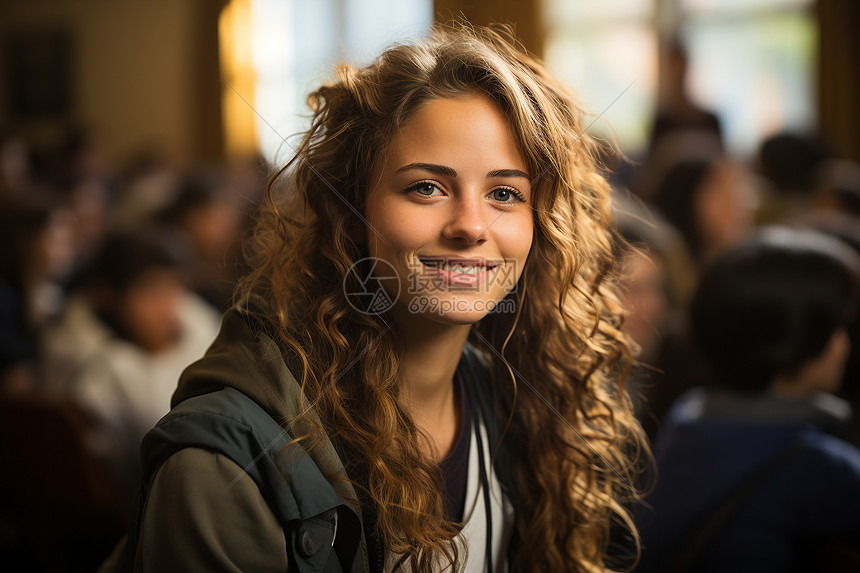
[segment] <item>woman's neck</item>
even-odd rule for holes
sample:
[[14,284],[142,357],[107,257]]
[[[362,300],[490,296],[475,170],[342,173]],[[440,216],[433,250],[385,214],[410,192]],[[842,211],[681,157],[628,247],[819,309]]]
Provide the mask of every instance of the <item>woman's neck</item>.
[[456,370],[469,333],[470,325],[448,325],[415,315],[411,315],[395,321],[395,330],[399,337],[402,350],[402,369],[404,381],[401,392],[402,402],[416,424],[426,435],[430,442],[421,444],[426,454],[436,459],[442,459],[449,451],[456,437],[459,424],[459,406],[453,382]]

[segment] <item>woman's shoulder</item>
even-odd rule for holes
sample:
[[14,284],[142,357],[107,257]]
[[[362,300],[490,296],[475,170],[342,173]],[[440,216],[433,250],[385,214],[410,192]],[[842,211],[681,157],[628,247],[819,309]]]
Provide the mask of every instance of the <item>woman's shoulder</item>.
[[282,571],[287,570],[287,552],[284,531],[255,482],[238,464],[225,455],[201,448],[188,447],[171,454],[158,469],[153,479],[142,516],[138,556],[138,569],[144,571],[184,570],[189,571],[237,570]]
[[[291,546],[301,542],[306,550],[293,561],[299,571],[320,560],[324,562],[331,543],[316,543],[320,539],[330,540],[338,529],[349,534],[343,543],[345,555],[355,555],[361,535],[361,523],[356,511],[343,500],[320,466],[320,456],[306,450],[291,437],[288,427],[284,427],[250,397],[230,386],[217,391],[188,398],[172,409],[143,440],[141,455],[144,483],[152,484],[140,509],[144,519],[155,523],[179,512],[187,522],[183,526],[191,532],[204,528],[195,535],[205,544],[198,555],[189,559],[206,558],[208,549],[218,550],[224,536],[233,535],[234,524],[222,528],[219,520],[227,519],[246,524],[242,534],[254,536],[256,528],[263,527],[265,531],[257,532],[268,548],[287,534]],[[233,570],[257,570],[261,568],[251,564]],[[140,522],[140,542],[146,534],[145,523]],[[231,539],[223,543],[224,550],[236,547]],[[207,503],[216,508],[212,514]],[[344,480],[332,478],[336,484]]]

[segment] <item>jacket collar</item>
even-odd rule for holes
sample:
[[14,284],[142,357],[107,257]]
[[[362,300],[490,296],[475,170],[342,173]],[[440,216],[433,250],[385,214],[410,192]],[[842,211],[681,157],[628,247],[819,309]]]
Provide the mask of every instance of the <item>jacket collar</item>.
[[[284,361],[280,348],[264,329],[249,316],[235,308],[227,311],[223,318],[220,332],[204,357],[191,365],[184,371],[171,401],[173,408],[188,398],[231,387],[250,397],[272,417],[283,425],[305,412],[311,423],[319,423],[318,417],[302,395],[300,386]],[[323,440],[308,453],[340,498],[359,510],[356,493],[347,476],[344,466],[329,437],[325,436]],[[302,435],[307,431],[306,422],[299,421],[290,428],[291,435]]]

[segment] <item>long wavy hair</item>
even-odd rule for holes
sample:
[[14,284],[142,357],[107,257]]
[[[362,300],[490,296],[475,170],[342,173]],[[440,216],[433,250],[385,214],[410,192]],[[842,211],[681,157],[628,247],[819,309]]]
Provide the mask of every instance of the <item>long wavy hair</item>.
[[[624,316],[618,302],[608,184],[596,170],[597,143],[586,133],[586,117],[576,99],[547,73],[540,63],[519,49],[507,28],[490,29],[458,24],[435,27],[426,39],[389,48],[367,67],[338,66],[336,82],[319,88],[308,97],[313,119],[291,161],[273,175],[251,251],[252,271],[241,281],[236,301],[247,310],[251,299],[267,301],[263,315],[278,333],[287,362],[300,376],[304,399],[315,407],[296,425],[308,430],[298,437],[310,449],[325,435],[335,438],[360,461],[364,473],[363,500],[376,515],[377,532],[387,549],[408,559],[414,571],[430,571],[447,562],[455,571],[462,559],[453,542],[459,526],[445,519],[442,499],[443,477],[438,465],[419,449],[419,431],[398,397],[402,379],[397,341],[384,315],[366,315],[353,309],[343,293],[361,289],[349,268],[368,254],[362,236],[364,206],[373,174],[394,134],[429,100],[479,93],[490,97],[504,113],[533,178],[534,241],[518,286],[507,296],[515,301],[517,313],[491,313],[471,328],[470,342],[491,366],[488,373],[500,397],[501,445],[515,462],[515,526],[509,553],[515,571],[599,571],[632,564],[638,554],[638,537],[629,511],[637,499],[636,478],[647,447],[623,384],[631,359],[631,344],[620,328]],[[622,564],[612,554],[630,557]]]

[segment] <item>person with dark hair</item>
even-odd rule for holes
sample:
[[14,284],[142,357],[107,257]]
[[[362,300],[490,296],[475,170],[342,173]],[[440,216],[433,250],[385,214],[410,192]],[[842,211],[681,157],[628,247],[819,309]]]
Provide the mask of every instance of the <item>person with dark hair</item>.
[[860,550],[860,451],[831,434],[850,413],[847,403],[830,394],[838,390],[849,349],[846,327],[857,309],[860,258],[844,244],[818,232],[768,227],[718,258],[704,274],[690,310],[694,339],[716,375],[716,387],[692,390],[680,398],[669,415],[664,433],[656,448],[658,482],[648,501],[652,508],[639,519],[645,549],[640,571],[756,572],[833,570],[822,564],[823,554],[815,551],[824,542],[841,542]]
[[44,322],[59,310],[61,297],[60,288],[53,282],[62,276],[70,266],[73,254],[69,246],[70,227],[67,216],[58,201],[52,196],[39,193],[31,193],[25,196],[0,200],[0,316],[0,393],[26,393],[37,389],[38,383],[34,368],[38,358],[38,333]]
[[818,180],[826,167],[834,158],[833,153],[821,138],[813,134],[783,132],[768,137],[760,145],[756,159],[756,167],[767,184],[762,188],[761,201],[759,212],[760,220],[765,223],[781,224],[807,212],[820,197],[815,196]]
[[721,158],[690,158],[677,161],[666,169],[653,191],[651,199],[659,208],[668,221],[680,232],[693,259],[701,266],[744,236],[752,224],[752,203],[743,185],[741,168]]
[[[667,355],[666,344],[673,344],[678,337],[679,322],[692,294],[694,271],[681,235],[646,204],[616,194],[613,200],[617,227],[622,239],[616,247],[616,256],[622,270],[620,281],[622,302],[627,311],[623,326],[640,348],[629,378],[632,395],[637,408],[637,415],[650,440],[656,436],[662,418],[678,395],[689,387],[685,384],[679,389],[672,385],[675,377],[657,367],[658,361]],[[689,372],[688,364],[684,363],[685,368],[676,368],[671,374],[679,370]]]
[[111,234],[90,266],[81,292],[73,294],[59,323],[45,333],[43,344],[43,367],[45,384],[49,393],[72,399],[94,418],[99,446],[114,470],[117,490],[127,499],[137,479],[137,453],[142,436],[169,408],[169,401],[179,375],[185,366],[202,355],[217,332],[218,316],[214,309],[185,290],[179,271],[181,256],[158,231]]
[[722,144],[722,136],[719,118],[714,113],[697,105],[689,95],[687,83],[689,60],[687,49],[679,37],[668,38],[661,52],[660,69],[660,94],[657,111],[651,127],[650,148],[653,150],[663,138],[683,132],[695,131],[711,134]]
[[231,248],[238,242],[242,230],[243,214],[230,192],[229,182],[226,176],[216,169],[206,169],[186,176],[178,183],[173,200],[156,216],[161,223],[173,230],[185,240],[190,250],[186,276],[190,288],[217,309],[226,310],[231,304],[233,291],[238,280],[239,269],[235,258],[227,260]]
[[[651,164],[653,181],[648,195],[664,217],[679,232],[692,263],[688,268],[688,282],[694,285],[698,282],[702,268],[726,249],[741,240],[751,227],[753,202],[749,189],[745,184],[742,168],[718,155],[692,153],[689,157],[673,158],[665,165]],[[655,362],[656,368],[648,394],[648,403],[653,415],[653,423],[645,424],[652,440],[657,436],[666,414],[674,401],[694,383],[701,383],[711,375],[692,345],[686,316],[682,314],[667,323],[662,333],[660,349]]]
[[29,142],[16,133],[0,132],[0,198],[7,199],[25,196],[38,182],[34,172],[34,154]]
[[834,156],[825,143],[816,135],[785,132],[772,135],[761,143],[758,153],[758,163],[762,173],[776,188],[779,193],[809,196],[814,189],[818,170]]
[[824,163],[818,170],[815,193],[812,199],[812,209],[821,212],[836,212],[857,218],[860,217],[860,163],[846,160],[831,160]]
[[[842,212],[818,211],[797,221],[798,225],[806,226],[828,235],[835,237],[849,246],[860,256],[860,218]],[[860,412],[860,312],[856,312],[853,318],[847,327],[851,348],[845,367],[840,390],[838,395],[850,402],[853,412]],[[843,438],[856,446],[860,447],[860,416],[855,414],[839,435]]]

